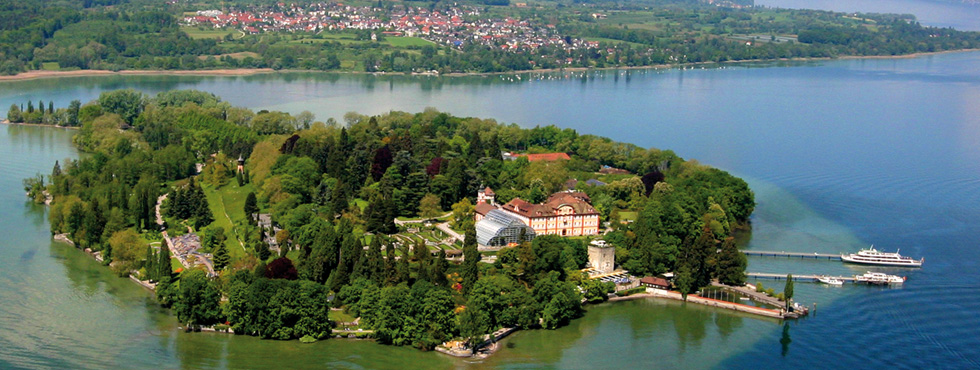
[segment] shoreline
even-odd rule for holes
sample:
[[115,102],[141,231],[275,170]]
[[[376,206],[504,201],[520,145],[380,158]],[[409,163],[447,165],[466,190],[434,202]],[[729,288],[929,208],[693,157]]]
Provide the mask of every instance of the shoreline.
[[11,81],[20,81],[49,78],[68,77],[87,77],[98,76],[131,75],[161,76],[172,75],[207,76],[243,76],[277,72],[270,68],[266,68],[248,69],[240,68],[238,69],[191,70],[123,70],[119,71],[101,70],[44,71],[35,70],[7,76],[0,76],[0,82]]
[[799,62],[864,59],[908,59],[934,55],[980,51],[980,49],[962,49],[931,52],[923,52],[899,55],[877,55],[861,56],[853,55],[833,57],[817,57],[762,59],[732,60],[717,62],[698,62],[674,64],[660,64],[644,66],[626,66],[597,68],[587,67],[554,68],[510,71],[500,72],[474,72],[470,73],[458,72],[442,74],[425,73],[377,72],[349,71],[326,71],[293,69],[277,71],[269,68],[250,69],[246,68],[205,70],[124,70],[120,71],[100,70],[46,71],[30,71],[8,76],[0,76],[0,83],[6,82],[53,78],[70,77],[125,76],[213,76],[217,77],[232,76],[248,76],[262,74],[283,74],[303,72],[310,73],[363,75],[378,75],[456,77],[510,75],[533,73],[581,72],[585,71],[667,69],[709,65],[721,65],[751,63],[782,62]]
[[7,119],[0,120],[0,124],[4,125],[17,126],[31,126],[42,127],[59,128],[64,129],[77,130],[81,128],[79,127],[60,126],[49,124],[42,124],[20,123],[15,123],[11,122]]

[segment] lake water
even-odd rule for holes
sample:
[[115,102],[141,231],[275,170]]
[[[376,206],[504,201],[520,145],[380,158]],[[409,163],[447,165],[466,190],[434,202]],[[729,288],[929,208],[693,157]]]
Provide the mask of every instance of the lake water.
[[[214,92],[234,104],[258,109],[311,110],[321,119],[355,111],[368,114],[433,107],[459,115],[489,117],[526,126],[552,124],[642,145],[669,149],[745,177],[755,191],[758,204],[744,248],[831,253],[856,250],[870,244],[927,259],[923,269],[879,269],[909,277],[903,288],[796,284],[796,299],[819,307],[813,316],[787,324],[704,307],[657,300],[634,301],[590,307],[587,316],[560,330],[520,332],[505,341],[505,349],[486,361],[473,362],[362,341],[329,340],[311,345],[211,334],[185,334],[174,330],[175,322],[141,287],[114,276],[80,251],[50,241],[44,208],[26,202],[19,181],[37,172],[48,173],[55,160],[78,155],[70,146],[70,130],[0,125],[0,220],[8,232],[0,240],[0,303],[0,368],[178,368],[201,369],[246,368],[382,368],[544,368],[577,369],[641,367],[652,368],[931,368],[974,369],[980,367],[980,278],[978,241],[980,213],[980,53],[971,52],[902,59],[849,60],[777,65],[732,65],[716,68],[650,71],[612,71],[541,75],[454,78],[296,74],[237,77],[81,77],[0,84],[0,108],[31,99],[53,100],[60,107],[72,99],[91,100],[104,90],[130,87],[150,93],[169,89],[194,88]],[[782,273],[859,274],[868,269],[834,262],[751,257],[749,271]],[[762,282],[780,291],[783,283]]]

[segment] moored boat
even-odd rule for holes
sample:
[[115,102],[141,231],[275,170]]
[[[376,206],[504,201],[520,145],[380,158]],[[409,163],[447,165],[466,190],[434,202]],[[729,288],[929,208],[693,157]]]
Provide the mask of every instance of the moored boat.
[[910,257],[900,255],[897,250],[895,253],[882,252],[875,249],[873,245],[868,249],[863,249],[855,253],[846,255],[842,254],[841,259],[845,262],[862,264],[896,266],[920,267],[924,261],[924,258],[917,260]]
[[905,278],[903,277],[876,272],[868,272],[863,275],[859,275],[855,276],[855,280],[859,282],[871,284],[904,284]]
[[823,275],[825,276],[818,276],[817,279],[819,282],[830,285],[843,285],[843,281],[834,277],[827,276]]

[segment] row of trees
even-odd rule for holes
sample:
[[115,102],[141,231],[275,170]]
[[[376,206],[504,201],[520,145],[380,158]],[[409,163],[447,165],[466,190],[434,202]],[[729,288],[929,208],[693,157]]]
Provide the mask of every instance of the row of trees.
[[53,101],[49,101],[45,111],[43,102],[38,102],[38,107],[36,110],[32,101],[28,101],[26,108],[21,105],[12,104],[7,113],[7,120],[13,123],[44,124],[66,127],[76,127],[80,125],[79,114],[81,104],[79,100],[72,100],[68,107],[55,110]]

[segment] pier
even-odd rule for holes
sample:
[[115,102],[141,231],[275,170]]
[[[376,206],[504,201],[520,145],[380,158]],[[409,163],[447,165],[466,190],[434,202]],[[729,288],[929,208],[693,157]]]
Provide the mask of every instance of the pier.
[[[787,274],[763,273],[746,273],[746,276],[750,278],[784,280],[786,279]],[[825,275],[794,275],[793,276],[794,281],[811,282],[817,282],[817,278]],[[829,276],[845,282],[855,283],[856,281],[855,277],[833,276]]]
[[839,254],[806,253],[796,252],[772,251],[759,251],[745,250],[741,252],[748,256],[761,256],[776,257],[799,258],[825,259],[830,260],[841,260],[841,255]]

